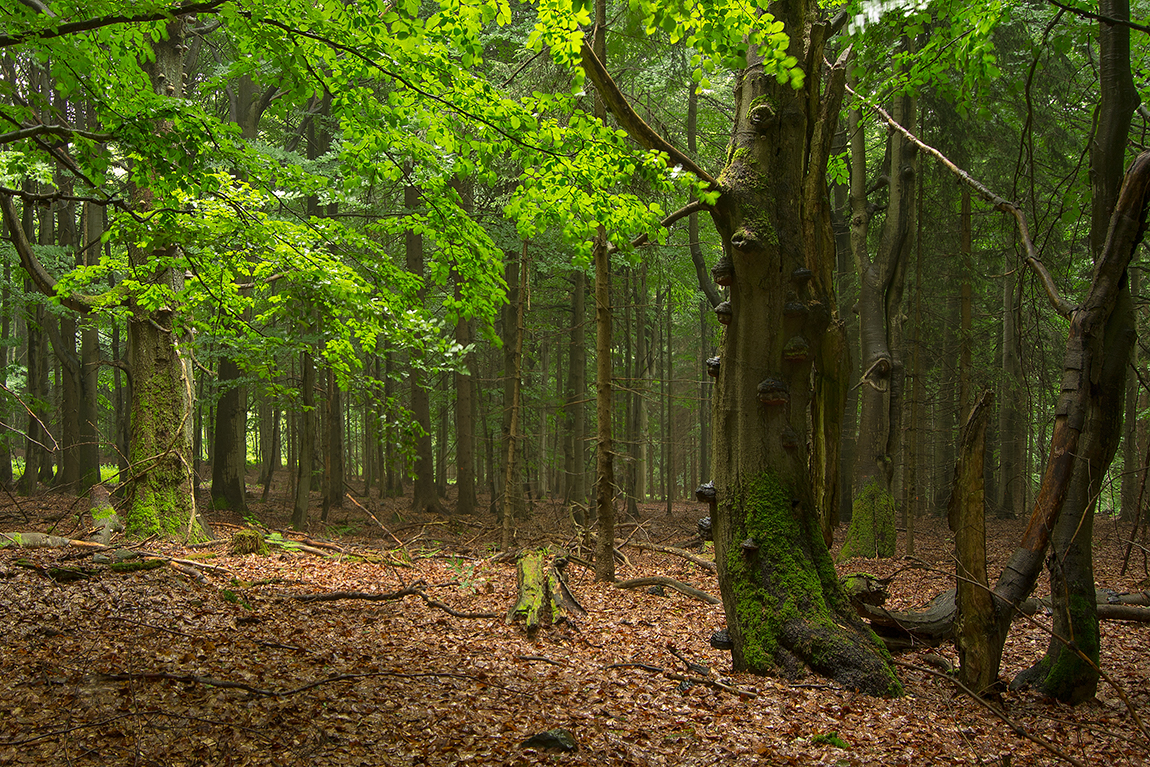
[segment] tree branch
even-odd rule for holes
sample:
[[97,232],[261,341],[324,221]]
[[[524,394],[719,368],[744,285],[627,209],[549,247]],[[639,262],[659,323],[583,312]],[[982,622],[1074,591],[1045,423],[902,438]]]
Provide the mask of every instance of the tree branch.
[[0,35],[0,48],[18,45],[33,39],[48,39],[66,36],[118,24],[125,24],[150,22],[211,11],[231,0],[206,0],[205,2],[181,4],[158,11],[133,15],[121,14],[113,14],[80,21],[62,24],[57,27],[30,31],[14,34]]
[[666,153],[669,158],[669,165],[682,167],[714,188],[719,188],[716,180],[695,163],[693,159],[670,143],[642,120],[630,105],[603,65],[595,55],[585,39],[582,45],[582,67],[587,76],[597,88],[605,104],[621,125],[636,142],[647,149],[652,149]]
[[1057,0],[1047,0],[1053,5],[1062,10],[1079,16],[1085,18],[1098,21],[1102,23],[1114,26],[1122,26],[1146,33],[1150,33],[1150,26],[1135,23],[1128,20],[1118,19],[1071,6],[1063,4]]
[[98,133],[72,128],[62,125],[52,125],[40,124],[22,128],[0,135],[0,145],[9,143],[41,135],[53,135],[66,139],[77,136],[99,142],[109,142],[115,138],[112,134]]
[[1026,251],[1025,262],[1034,272],[1041,282],[1052,306],[1062,316],[1069,317],[1077,307],[1072,301],[1062,297],[1051,275],[1039,258],[1029,232],[1025,214],[1018,205],[997,195],[956,165],[938,150],[928,145],[898,123],[879,106],[871,103],[848,86],[845,89],[877,113],[886,123],[926,153],[933,157],[942,164],[963,183],[967,185],[997,210],[1011,214],[1015,218],[1021,239]]
[[94,301],[91,297],[76,294],[58,295],[56,288],[56,281],[47,271],[36,256],[25,234],[20,218],[17,214],[10,195],[0,193],[0,208],[11,235],[10,239],[20,258],[21,264],[31,277],[38,290],[47,296],[57,298],[63,306],[85,315],[91,311]]

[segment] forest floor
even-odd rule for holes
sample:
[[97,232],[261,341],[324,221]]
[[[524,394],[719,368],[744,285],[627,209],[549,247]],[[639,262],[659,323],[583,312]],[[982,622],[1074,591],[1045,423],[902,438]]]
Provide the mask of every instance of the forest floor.
[[[852,692],[813,675],[796,681],[731,673],[729,654],[709,647],[710,634],[724,625],[722,609],[668,590],[666,597],[594,583],[591,572],[573,562],[567,568],[571,588],[588,614],[528,637],[522,625],[503,621],[517,593],[516,566],[493,558],[499,532],[491,515],[426,517],[410,514],[402,499],[356,499],[321,523],[317,501],[307,538],[340,547],[327,558],[292,546],[274,548],[270,556],[231,556],[226,546],[186,549],[148,541],[135,547],[216,566],[202,580],[170,567],[125,574],[92,564],[90,552],[72,549],[0,550],[0,764],[25,765],[649,765],[1039,765],[1065,762],[1025,736],[1034,736],[1084,764],[1141,765],[1150,761],[1150,744],[1135,720],[1150,721],[1150,627],[1109,621],[1102,626],[1103,668],[1116,685],[1101,683],[1097,698],[1072,709],[1028,693],[1003,693],[999,703],[1009,725],[937,674],[935,654],[957,663],[952,646],[898,654],[906,697],[882,701]],[[952,545],[944,519],[918,523],[915,555],[930,567],[911,568],[900,531],[899,558],[843,562],[839,571],[894,575],[888,607],[917,607],[951,585]],[[50,493],[36,498],[0,499],[0,532],[40,530],[82,539],[88,530],[87,501]],[[1147,562],[1137,549],[1127,576],[1118,576],[1129,527],[1099,518],[1095,544],[1097,584],[1121,592],[1147,588]],[[688,543],[705,506],[685,502],[642,506],[642,523],[620,526],[620,537],[669,545]],[[662,574],[717,595],[714,576],[686,559],[624,546],[619,579]],[[536,503],[530,520],[518,526],[517,544],[568,550],[578,541],[569,517],[558,503]],[[1006,646],[1003,673],[1010,678],[1040,657],[1048,643],[1047,618],[1016,623]],[[247,519],[209,511],[207,518],[220,538],[253,521],[289,540],[289,502],[273,495],[273,503],[253,503]],[[1021,536],[1022,521],[992,521],[988,535],[992,574],[996,575]],[[339,591],[394,593],[417,584],[422,593],[386,600],[298,601],[297,596]],[[531,735],[555,728],[568,729],[579,746],[572,754],[523,745]],[[699,676],[670,653],[671,648],[741,694],[679,678]],[[87,577],[67,584],[47,577],[46,567],[63,565],[88,570]]]

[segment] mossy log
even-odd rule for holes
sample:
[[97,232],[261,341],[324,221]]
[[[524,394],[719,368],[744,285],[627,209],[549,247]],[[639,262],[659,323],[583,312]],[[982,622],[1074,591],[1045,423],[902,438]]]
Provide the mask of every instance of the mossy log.
[[565,558],[559,557],[548,563],[546,551],[537,550],[523,553],[517,561],[518,587],[518,597],[516,603],[508,610],[506,620],[508,624],[521,617],[529,634],[534,634],[541,625],[552,625],[568,621],[570,614],[586,614],[569,588],[562,571],[567,562]]

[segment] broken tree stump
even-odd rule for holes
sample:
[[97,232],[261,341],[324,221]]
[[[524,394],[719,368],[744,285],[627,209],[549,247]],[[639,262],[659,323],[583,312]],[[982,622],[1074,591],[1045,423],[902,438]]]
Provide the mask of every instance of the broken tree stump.
[[546,550],[525,551],[517,560],[518,590],[517,602],[508,610],[506,620],[508,624],[519,618],[523,619],[527,633],[534,634],[541,625],[552,625],[568,621],[571,614],[585,614],[585,610],[579,604],[567,584],[563,572],[568,560],[560,556],[548,563]]

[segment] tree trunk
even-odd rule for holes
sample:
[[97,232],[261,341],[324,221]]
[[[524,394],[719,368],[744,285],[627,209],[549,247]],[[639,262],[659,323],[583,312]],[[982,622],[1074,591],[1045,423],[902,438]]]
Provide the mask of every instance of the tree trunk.
[[[411,390],[411,407],[417,430],[415,437],[415,459],[412,510],[418,513],[442,511],[435,486],[430,411],[430,396],[424,374],[419,364],[413,364],[408,367]],[[423,238],[418,232],[408,230],[405,237],[406,266],[408,271],[422,279],[424,271]],[[420,193],[416,187],[408,185],[405,189],[404,200],[406,209],[414,211],[420,205]],[[421,286],[418,292],[418,300],[422,306],[426,300],[426,286]],[[412,355],[420,353],[413,350]]]
[[585,439],[583,403],[586,397],[585,298],[586,292],[586,277],[582,270],[576,270],[573,276],[572,301],[572,324],[571,329],[567,396],[564,411],[565,436],[564,453],[565,479],[565,500],[572,506],[575,520],[583,524],[586,520],[587,499],[584,478],[584,445]]
[[999,424],[998,428],[1000,451],[998,489],[999,493],[998,502],[999,512],[1010,519],[1025,514],[1027,478],[1027,423],[1021,359],[1021,342],[1018,330],[1021,305],[1018,289],[1020,283],[1013,265],[1014,249],[1007,250],[1005,269],[1002,344],[1002,373],[999,400]]
[[525,333],[525,304],[524,295],[527,285],[527,244],[525,240],[519,264],[519,289],[515,306],[515,330],[511,366],[511,384],[510,399],[507,404],[509,417],[506,447],[506,460],[504,466],[504,494],[502,506],[502,526],[501,549],[506,552],[511,548],[513,540],[513,520],[522,514],[524,503],[522,493],[522,483],[518,481],[517,442],[519,436],[521,409],[521,373],[523,340]]
[[[865,145],[859,110],[851,109],[851,238],[860,287],[859,314],[863,384],[860,388],[861,411],[852,488],[854,500],[851,523],[839,555],[842,560],[853,556],[892,557],[895,549],[895,509],[892,481],[900,431],[903,373],[900,324],[898,318],[911,242],[917,151],[900,133],[890,132],[888,140],[889,169],[888,176],[889,201],[878,254],[872,259],[867,246],[870,217],[866,195]],[[914,123],[916,110],[913,98],[895,97],[895,121]]]
[[948,516],[949,527],[955,536],[957,567],[955,638],[960,664],[958,680],[979,695],[990,692],[995,686],[1003,648],[993,643],[983,627],[994,618],[994,604],[987,573],[985,521],[985,499],[983,470],[987,423],[991,414],[993,393],[986,391],[965,422],[962,432]]
[[315,365],[311,354],[305,351],[300,354],[301,377],[301,406],[296,416],[298,437],[296,482],[292,520],[292,527],[297,530],[304,529],[310,504],[310,496],[312,481],[315,444]]
[[[131,473],[125,524],[128,534],[141,537],[152,535],[198,539],[204,536],[196,511],[192,448],[193,386],[191,363],[180,349],[189,340],[177,335],[174,306],[147,310],[133,301],[128,319],[128,363],[133,375],[130,450]],[[156,94],[179,97],[184,76],[183,67],[185,20],[177,19],[167,23],[167,36],[154,44],[154,58],[145,65]],[[183,289],[183,272],[175,268],[156,268],[156,264],[172,261],[177,245],[164,245],[154,249],[131,244],[128,249],[130,267],[142,279],[164,285],[178,295]],[[132,195],[141,214],[158,203],[148,189],[133,189]],[[168,127],[160,123],[156,130],[162,134]]]
[[326,445],[324,465],[326,478],[323,520],[326,521],[328,509],[343,507],[344,486],[346,479],[344,435],[344,399],[334,370],[329,365],[327,377],[326,418],[325,441]]
[[[596,502],[597,542],[595,560],[595,581],[615,581],[614,542],[615,523],[612,416],[612,362],[611,358],[612,326],[610,286],[610,260],[605,240],[601,231],[593,246],[593,259],[595,271],[596,337],[596,394],[597,416],[596,453]],[[603,0],[598,0],[597,7],[603,6]]]
[[849,687],[875,695],[899,694],[902,689],[880,644],[854,613],[836,577],[823,536],[808,460],[811,364],[835,314],[830,282],[835,260],[826,199],[825,166],[842,92],[845,61],[835,67],[824,98],[819,98],[826,24],[819,21],[817,3],[795,2],[777,6],[790,36],[790,53],[806,65],[806,83],[797,91],[763,70],[763,61],[752,54],[735,93],[736,115],[728,164],[719,178],[723,192],[712,214],[733,267],[730,322],[723,335],[720,371],[715,389],[713,462],[717,497],[714,537],[720,588],[733,646],[734,668],[762,673],[803,663]]
[[[1043,659],[1016,678],[1016,686],[1036,685],[1044,694],[1074,704],[1093,697],[1098,683],[1099,633],[1094,591],[1092,529],[1099,491],[1121,437],[1127,363],[1136,333],[1127,269],[1131,252],[1114,252],[1132,218],[1143,223],[1136,229],[1139,237],[1144,228],[1145,198],[1135,210],[1118,204],[1124,155],[1131,118],[1139,100],[1131,74],[1129,28],[1123,25],[1101,23],[1099,33],[1101,98],[1097,134],[1091,147],[1090,166],[1092,187],[1091,250],[1096,260],[1095,284],[1106,275],[1113,279],[1116,292],[1107,296],[1107,306],[1101,307],[1095,347],[1083,353],[1094,363],[1091,378],[1076,385],[1089,390],[1081,421],[1068,426],[1082,430],[1068,450],[1079,453],[1064,479],[1062,512],[1051,534],[1052,553],[1049,566],[1054,608],[1054,636]],[[1127,20],[1131,17],[1128,0],[1101,0],[1099,10],[1105,16]],[[1065,380],[1058,416],[1075,414],[1066,408],[1069,389]],[[1145,189],[1135,189],[1130,174],[1121,194],[1144,195]],[[1051,448],[1051,467],[1054,463],[1061,420],[1057,420]],[[1144,152],[1134,167],[1139,169],[1150,157]],[[1072,343],[1078,317],[1076,312],[1071,327]]]
[[237,383],[242,373],[238,365],[232,358],[220,357],[218,365],[217,380],[222,392],[216,408],[216,422],[214,433],[211,494],[213,508],[228,509],[241,513],[246,511],[245,477],[246,469],[246,389]]

